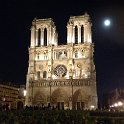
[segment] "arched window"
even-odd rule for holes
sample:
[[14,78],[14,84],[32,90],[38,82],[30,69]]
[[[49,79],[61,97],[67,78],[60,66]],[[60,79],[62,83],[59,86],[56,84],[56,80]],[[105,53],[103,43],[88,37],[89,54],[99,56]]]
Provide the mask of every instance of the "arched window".
[[38,71],[37,74],[37,78],[39,81],[40,77],[40,71]]
[[39,56],[38,54],[37,57],[38,61],[40,57]]
[[48,58],[47,54],[44,54],[44,60],[48,60]]
[[47,46],[47,29],[45,27],[44,32],[44,46]]
[[40,41],[41,43],[41,29],[38,29],[38,45],[39,47],[41,45]]
[[75,58],[78,58],[78,53],[79,52],[75,51]]
[[78,44],[78,28],[79,27],[75,26],[75,44]]
[[58,59],[62,59],[61,54],[62,56],[62,54],[61,50],[58,54]]
[[43,78],[47,78],[47,72],[45,70],[43,73]]
[[81,43],[84,43],[84,28],[82,24],[81,29]]

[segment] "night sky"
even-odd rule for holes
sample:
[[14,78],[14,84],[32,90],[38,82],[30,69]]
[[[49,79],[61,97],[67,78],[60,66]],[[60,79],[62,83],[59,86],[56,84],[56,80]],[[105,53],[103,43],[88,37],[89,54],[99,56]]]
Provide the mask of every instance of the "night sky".
[[[28,49],[30,42],[30,29],[32,21],[35,17],[40,18],[52,18],[56,25],[59,36],[59,44],[66,44],[66,27],[70,16],[82,15],[86,12],[91,15],[92,25],[92,40],[95,46],[94,60],[96,67],[97,81],[98,95],[102,96],[101,95],[116,88],[120,88],[124,89],[124,2],[117,0],[116,1],[112,0],[55,0],[50,1],[46,0],[16,0],[4,0],[0,2],[0,81],[8,81],[12,82],[16,84],[25,84],[26,80],[26,75],[28,67]],[[111,26],[106,28],[103,24],[104,19],[109,18],[111,21]]]

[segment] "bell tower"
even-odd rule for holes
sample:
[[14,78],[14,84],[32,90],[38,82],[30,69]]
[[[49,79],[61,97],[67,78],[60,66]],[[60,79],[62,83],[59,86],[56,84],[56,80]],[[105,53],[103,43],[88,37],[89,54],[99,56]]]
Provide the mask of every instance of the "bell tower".
[[39,47],[53,45],[57,46],[58,45],[58,41],[57,38],[58,40],[58,35],[56,31],[56,28],[52,19],[50,18],[48,19],[34,19],[32,23],[31,32],[31,47]]
[[89,15],[86,13],[84,15],[80,16],[74,16],[70,17],[69,21],[67,25],[67,41],[68,45],[70,43],[80,44],[78,43],[91,43],[91,24]]

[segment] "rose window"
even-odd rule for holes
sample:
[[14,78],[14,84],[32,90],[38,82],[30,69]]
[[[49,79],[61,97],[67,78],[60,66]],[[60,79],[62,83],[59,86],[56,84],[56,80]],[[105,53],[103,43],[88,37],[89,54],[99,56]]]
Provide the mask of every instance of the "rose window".
[[66,67],[63,65],[59,65],[54,68],[54,73],[56,76],[63,77],[66,75],[67,71]]

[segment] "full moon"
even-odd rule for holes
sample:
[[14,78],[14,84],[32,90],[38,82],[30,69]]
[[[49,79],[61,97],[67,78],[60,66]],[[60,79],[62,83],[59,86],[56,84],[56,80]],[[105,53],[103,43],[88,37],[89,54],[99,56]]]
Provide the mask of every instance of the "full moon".
[[110,21],[111,20],[107,19],[104,21],[104,25],[106,26],[109,26],[110,25]]

